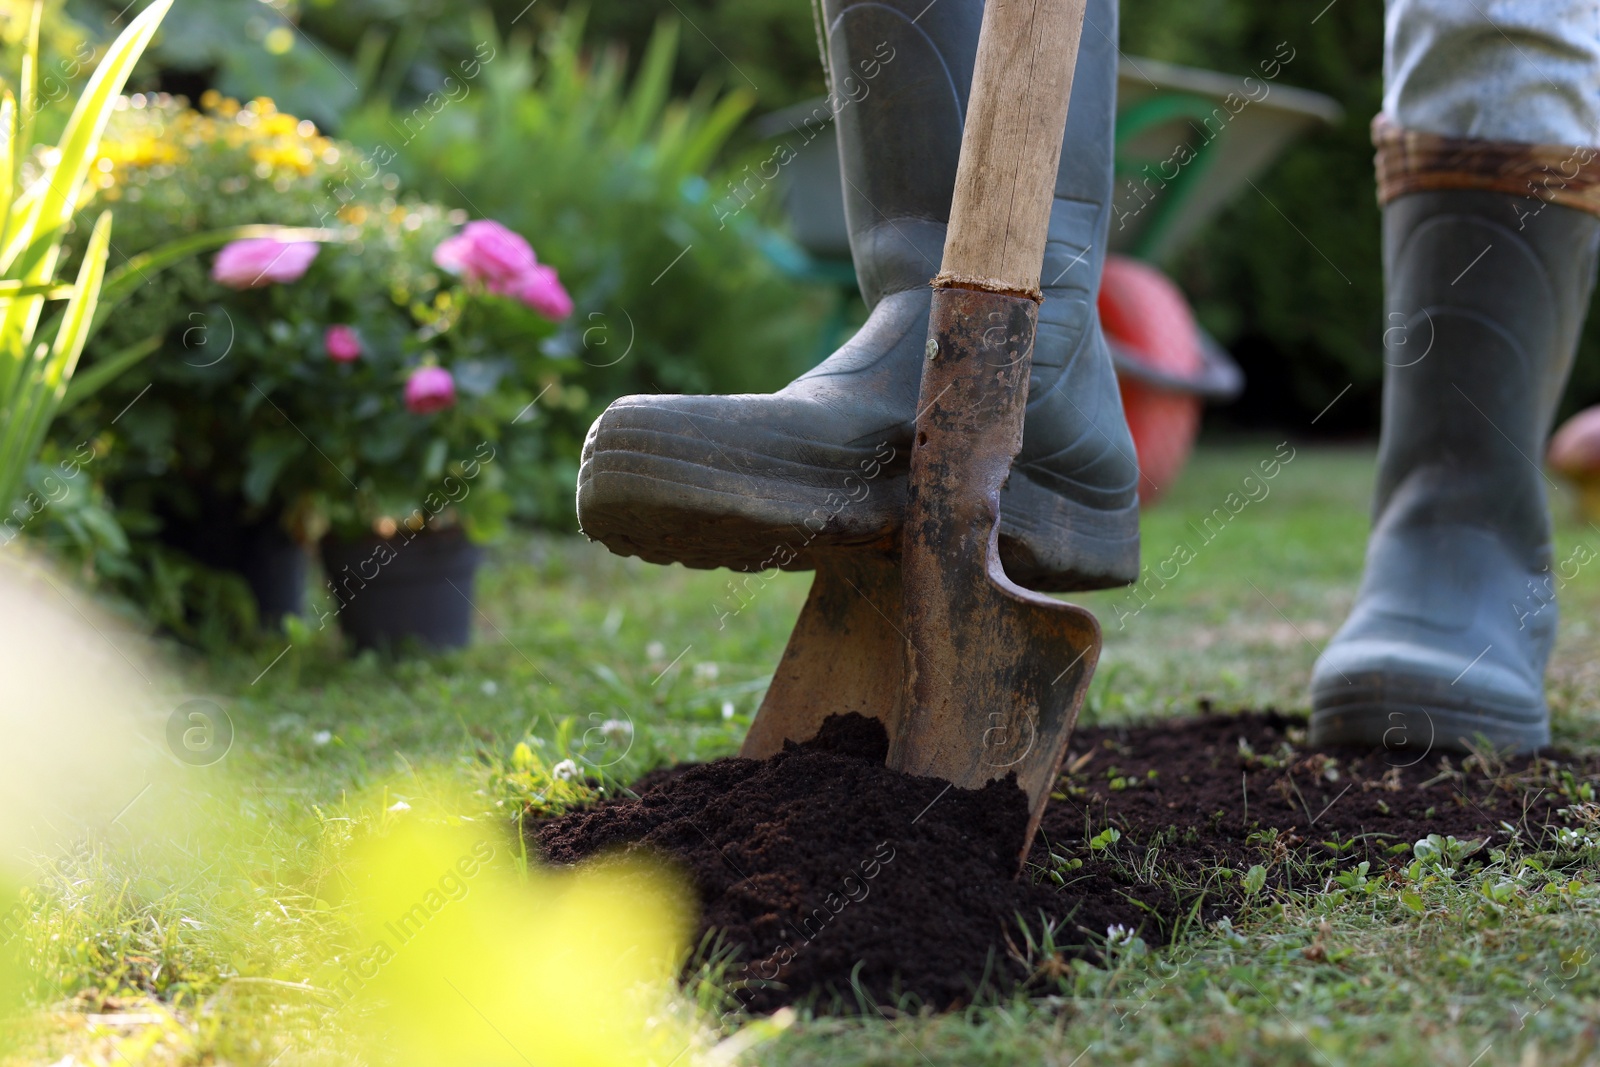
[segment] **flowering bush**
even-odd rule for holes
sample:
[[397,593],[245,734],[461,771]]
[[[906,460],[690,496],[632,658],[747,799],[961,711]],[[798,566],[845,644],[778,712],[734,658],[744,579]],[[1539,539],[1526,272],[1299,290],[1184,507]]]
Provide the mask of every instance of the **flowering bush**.
[[[140,587],[176,573],[192,585],[217,576],[164,565],[175,548],[217,568],[235,567],[236,532],[274,523],[301,541],[395,530],[396,524],[461,525],[477,540],[494,536],[511,510],[518,471],[502,454],[539,455],[541,405],[560,400],[557,365],[538,348],[572,307],[557,275],[520,236],[496,224],[397,196],[398,184],[354,151],[261,100],[245,105],[209,98],[202,114],[169,97],[132,98],[113,120],[96,173],[106,198],[118,202],[118,249],[134,252],[195,231],[261,221],[334,228],[342,240],[322,246],[250,240],[171,269],[163,284],[143,287],[106,325],[84,358],[86,368],[147,344],[155,351],[113,384],[60,419],[52,435],[63,452],[90,441],[97,459],[87,468],[113,504],[134,548],[135,566],[108,561],[109,543],[82,543],[78,550],[146,603],[173,605],[160,620],[181,632],[199,626],[195,604],[218,600],[214,593]],[[470,462],[475,472],[469,494],[442,496],[438,487]],[[374,177],[355,188],[335,180],[353,167]]]
[[[578,461],[587,428],[609,401],[628,392],[759,392],[777,388],[820,358],[823,327],[836,305],[833,290],[791,281],[764,251],[778,243],[750,211],[739,228],[718,221],[713,190],[722,188],[717,162],[755,102],[750,93],[704,88],[686,99],[673,96],[677,31],[665,20],[643,53],[631,60],[616,50],[584,47],[581,7],[573,6],[535,40],[525,19],[503,40],[485,25],[475,63],[454,73],[451,95],[414,111],[374,97],[347,117],[340,130],[430,198],[495,218],[532,239],[542,259],[556,263],[577,308],[542,346],[562,372],[540,405],[544,434],[538,456],[515,456],[514,464],[539,473],[513,488],[516,513],[569,527]],[[557,315],[569,306],[533,272],[521,294],[531,305]]]

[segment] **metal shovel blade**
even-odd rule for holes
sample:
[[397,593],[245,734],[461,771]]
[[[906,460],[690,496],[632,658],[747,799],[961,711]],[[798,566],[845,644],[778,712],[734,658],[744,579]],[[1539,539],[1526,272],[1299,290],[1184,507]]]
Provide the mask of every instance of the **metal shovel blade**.
[[815,737],[827,716],[853,712],[882,721],[887,729],[902,698],[904,649],[902,596],[899,561],[892,552],[863,547],[819,557],[812,587],[758,713],[741,747],[741,757],[763,759],[780,752],[786,741],[803,742]]
[[1030,801],[1030,818],[1019,854],[1025,856],[1051,792],[1101,646],[1100,626],[1088,611],[1014,585],[1004,574],[998,556],[999,494],[1021,442],[1038,306],[1032,299],[947,287],[934,293],[909,483],[902,555],[904,610],[905,697],[892,719],[888,765],[906,773],[936,777],[973,789],[1013,773]]

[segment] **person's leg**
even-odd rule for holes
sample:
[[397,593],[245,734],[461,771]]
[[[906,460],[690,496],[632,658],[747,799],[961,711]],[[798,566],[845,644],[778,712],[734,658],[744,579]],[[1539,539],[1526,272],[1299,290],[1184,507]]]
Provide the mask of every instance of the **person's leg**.
[[[655,561],[749,569],[809,566],[815,549],[885,541],[898,531],[927,328],[930,288],[941,258],[982,7],[979,0],[825,0],[824,16],[853,257],[871,316],[858,334],[821,365],[774,395],[723,397],[634,396],[613,403],[590,430],[579,478],[578,513],[584,533],[615,551]],[[1137,462],[1095,308],[1110,212],[1117,31],[1115,0],[1091,0],[1076,71],[1043,275],[1044,291],[1023,447],[1002,497],[1001,555],[1011,578],[1036,589],[1081,589],[1131,582],[1138,574]]]
[[1532,749],[1549,740],[1543,674],[1555,631],[1556,611],[1519,611],[1531,586],[1549,573],[1551,540],[1542,457],[1593,286],[1600,211],[1600,148],[1600,104],[1600,17],[1593,2],[1492,3],[1487,0],[1391,0],[1387,14],[1385,113],[1374,124],[1386,277],[1385,393],[1372,533],[1363,581],[1350,617],[1317,662],[1312,679],[1312,741],[1461,750],[1480,736],[1502,748]]
[[1482,141],[1591,147],[1600,144],[1600,7],[1594,0],[1390,0],[1386,5],[1383,114],[1404,130]]

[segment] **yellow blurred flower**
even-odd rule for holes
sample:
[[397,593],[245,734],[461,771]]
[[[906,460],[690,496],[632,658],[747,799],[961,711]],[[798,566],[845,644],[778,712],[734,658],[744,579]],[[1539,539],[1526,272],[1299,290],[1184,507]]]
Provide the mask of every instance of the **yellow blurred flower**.
[[351,1015],[370,1027],[369,1039],[409,1067],[528,1067],[617,1067],[671,1063],[707,1039],[672,1002],[689,931],[687,897],[681,884],[667,872],[637,860],[605,860],[571,871],[517,870],[511,841],[407,822],[360,850],[351,867],[359,945],[320,982],[342,1008],[360,1001]]
[[315,124],[278,111],[272,100],[260,97],[244,105],[209,89],[200,97],[201,112],[185,108],[168,96],[132,97],[130,106],[119,110],[101,146],[102,172],[111,175],[111,186],[126,184],[138,171],[187,164],[196,154],[217,149],[243,152],[239,171],[282,184],[284,180],[312,176],[330,157],[337,158],[334,142],[318,133]]

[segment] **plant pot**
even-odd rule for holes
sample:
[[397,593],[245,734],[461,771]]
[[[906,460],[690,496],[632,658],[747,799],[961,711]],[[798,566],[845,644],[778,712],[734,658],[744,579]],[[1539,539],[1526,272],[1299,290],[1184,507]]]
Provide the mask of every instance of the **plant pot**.
[[304,616],[306,612],[306,591],[308,580],[308,554],[305,548],[291,538],[276,524],[257,526],[248,532],[243,541],[243,549],[237,568],[243,575],[255,598],[261,625],[267,630],[278,631],[285,615]]
[[191,514],[163,513],[159,539],[164,545],[182,552],[203,565],[243,576],[254,597],[261,626],[268,630],[278,630],[285,615],[305,616],[309,566],[306,548],[289,536],[276,519],[241,520],[242,501],[204,493],[196,494]]
[[341,628],[359,648],[390,649],[409,640],[434,650],[465,647],[470,641],[474,610],[473,581],[482,553],[458,528],[384,538],[373,536],[357,539],[325,538],[321,545],[322,562]]

